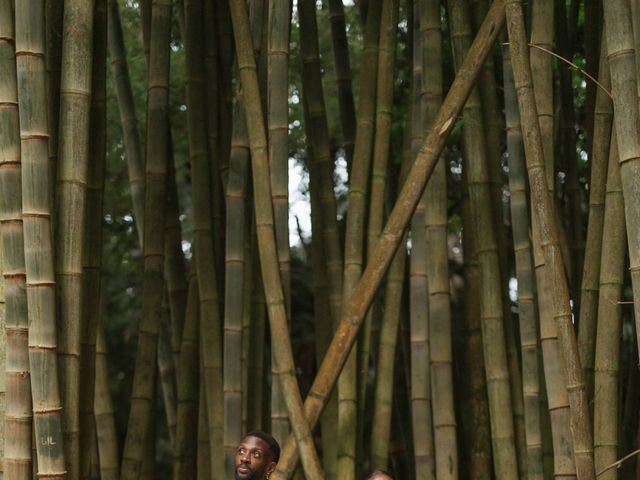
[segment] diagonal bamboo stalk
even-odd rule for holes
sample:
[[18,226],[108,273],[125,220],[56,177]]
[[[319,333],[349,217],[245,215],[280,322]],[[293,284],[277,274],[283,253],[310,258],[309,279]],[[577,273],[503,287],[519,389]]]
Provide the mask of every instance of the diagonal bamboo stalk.
[[238,66],[245,97],[246,121],[252,156],[254,202],[261,267],[272,337],[280,340],[273,343],[277,370],[279,374],[288,414],[296,439],[301,448],[305,474],[310,480],[323,478],[322,471],[313,445],[309,426],[304,417],[304,412],[295,374],[281,280],[277,259],[277,252],[273,224],[273,214],[271,202],[271,187],[269,178],[266,134],[252,44],[248,15],[243,0],[230,1],[230,7],[238,58]]
[[[474,82],[502,27],[504,20],[504,3],[499,0],[493,3],[456,77],[422,146],[380,238],[374,259],[367,267],[343,312],[342,318],[305,402],[305,411],[309,425],[315,425],[324,405],[353,345],[363,318],[403,236],[404,232],[446,141],[466,101]],[[289,478],[297,461],[297,448],[290,436],[273,475],[274,479]]]
[[567,281],[558,241],[558,235],[554,219],[552,198],[548,193],[547,179],[545,173],[543,145],[531,80],[531,73],[523,17],[521,0],[507,0],[505,7],[510,43],[512,51],[512,63],[522,122],[525,151],[532,200],[541,230],[540,239],[534,237],[534,242],[539,241],[544,253],[545,262],[552,288],[553,311],[564,364],[566,383],[570,406],[573,446],[577,479],[595,479],[593,452],[589,410],[584,387],[583,373],[579,362],[576,339],[572,324]]

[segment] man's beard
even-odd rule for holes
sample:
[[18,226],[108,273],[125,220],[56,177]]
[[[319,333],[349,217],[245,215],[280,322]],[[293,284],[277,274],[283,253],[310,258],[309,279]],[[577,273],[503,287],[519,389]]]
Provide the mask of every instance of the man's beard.
[[[235,476],[236,480],[258,480],[258,474],[248,466],[244,465],[240,465],[236,467],[235,472]],[[245,474],[240,474],[237,469],[241,467],[249,471]]]

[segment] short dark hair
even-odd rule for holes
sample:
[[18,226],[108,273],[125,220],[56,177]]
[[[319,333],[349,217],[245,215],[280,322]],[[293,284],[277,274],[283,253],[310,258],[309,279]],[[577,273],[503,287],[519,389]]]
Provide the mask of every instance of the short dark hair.
[[367,478],[367,480],[372,479],[375,475],[380,474],[386,475],[387,476],[393,480],[393,476],[387,471],[382,469],[377,469],[372,472],[371,472]]
[[281,448],[278,443],[273,436],[266,432],[257,430],[246,433],[245,437],[250,437],[248,436],[259,438],[265,442],[269,447],[273,456],[273,458],[276,463],[279,461]]

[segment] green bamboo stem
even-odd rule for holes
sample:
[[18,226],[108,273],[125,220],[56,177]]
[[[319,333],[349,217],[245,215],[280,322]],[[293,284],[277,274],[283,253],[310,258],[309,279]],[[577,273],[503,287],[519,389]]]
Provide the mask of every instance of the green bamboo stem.
[[128,64],[123,37],[122,28],[117,0],[108,0],[109,15],[108,20],[109,32],[108,37],[112,71],[115,83],[121,122],[123,130],[123,140],[129,175],[129,182],[133,205],[133,212],[138,233],[138,241],[142,244],[144,217],[144,169],[143,152],[133,98],[133,94],[128,69]]
[[161,392],[163,397],[163,401],[166,420],[169,437],[169,442],[172,447],[175,445],[175,439],[177,419],[176,416],[177,411],[176,400],[177,395],[176,390],[176,365],[174,361],[170,340],[169,311],[165,293],[163,297],[161,312],[160,327],[158,341],[157,365]]
[[585,392],[583,374],[579,360],[575,335],[572,324],[567,281],[558,242],[552,197],[549,195],[544,162],[543,144],[539,125],[531,79],[531,75],[521,2],[517,0],[508,0],[505,6],[510,43],[512,51],[512,63],[522,122],[526,159],[531,191],[531,202],[541,226],[540,238],[534,237],[534,242],[539,240],[544,253],[549,282],[552,289],[553,310],[559,343],[562,354],[566,379],[565,387],[569,398],[574,457],[578,479],[595,479],[593,448],[589,410]]
[[[259,259],[257,255],[253,255],[252,304],[250,344],[249,348],[250,354],[248,358],[248,378],[251,379],[247,390],[248,406],[247,429],[261,429],[266,428],[263,413],[263,404],[265,385],[265,344],[266,312],[263,286],[260,274]],[[256,245],[254,240],[251,245]]]
[[[602,89],[598,89],[595,100],[595,108],[593,124],[593,133],[590,158],[591,162],[591,173],[589,185],[589,197],[588,224],[580,299],[578,342],[581,364],[585,372],[585,377],[588,399],[593,398],[593,368],[596,332],[596,321],[598,305],[601,249],[604,218],[605,188],[611,131],[613,119],[613,107],[611,99]],[[608,63],[606,57],[606,42],[602,44],[599,73],[599,81],[605,88],[610,89],[611,82]]]
[[[595,78],[599,77],[600,58],[604,49],[606,57],[606,48],[601,41],[603,37],[602,4],[601,0],[585,3],[584,16],[584,29],[585,35],[584,44],[586,71]],[[592,146],[596,136],[594,132],[595,114],[597,98],[599,87],[593,82],[587,82],[586,90],[585,111],[585,127],[587,139],[587,149],[590,160],[592,157]],[[585,261],[588,258],[585,251]]]
[[94,1],[72,0],[65,2],[64,14],[60,92],[60,106],[58,156],[56,190],[56,219],[58,223],[56,230],[56,278],[60,320],[59,326],[60,338],[58,348],[63,407],[63,430],[65,438],[65,452],[68,474],[71,479],[79,479],[80,467],[80,423],[79,406],[80,340],[83,323],[82,319],[83,271],[82,265],[83,239],[85,235],[86,188],[89,157],[89,122],[93,44],[93,21]]
[[[634,53],[634,48],[629,7],[627,3],[616,0],[603,2],[606,25],[614,25],[615,28],[606,28],[608,57],[611,73],[613,100],[615,115],[614,121],[617,131],[616,139],[618,144],[623,194],[625,201],[625,213],[630,261],[630,268],[634,300],[640,298],[640,236],[637,231],[640,223],[637,199],[640,198],[639,185],[634,181],[637,173],[640,144],[637,138],[637,127],[640,115],[637,99],[637,83]],[[640,300],[633,304],[637,328],[640,322]],[[636,329],[639,343],[640,345],[640,327]]]
[[522,385],[523,389],[526,450],[527,480],[539,480],[544,478],[543,463],[543,441],[540,420],[540,375],[538,366],[539,344],[538,340],[537,313],[535,304],[533,262],[531,244],[529,236],[529,213],[527,201],[524,154],[520,120],[511,64],[509,46],[503,46],[503,69],[507,142],[509,173],[510,205],[514,245],[516,276],[518,283],[518,312],[520,327],[520,340],[522,363]]
[[115,480],[119,478],[119,468],[118,445],[115,423],[114,412],[108,381],[107,360],[104,333],[104,328],[99,324],[97,333],[96,354],[96,370],[94,404],[94,411],[100,466],[100,479],[105,480]]
[[[0,376],[0,453],[4,460],[5,443],[5,427],[6,405],[7,401],[6,394],[6,353],[7,349],[6,328],[6,295],[4,275],[2,273],[5,269],[4,265],[5,263],[2,244],[2,238],[0,235],[0,330],[0,355],[3,355],[0,359],[0,368],[2,368]],[[0,478],[4,478],[4,461],[0,468]]]
[[[435,468],[431,398],[431,386],[428,288],[425,214],[427,198],[425,193],[421,198],[411,222],[410,285],[409,289],[410,307],[411,362],[422,367],[411,369],[411,408],[413,425],[414,460],[417,480],[435,479]],[[427,113],[427,101],[431,109],[440,99],[435,97],[440,85],[440,95],[442,75],[440,68],[423,69],[425,64],[434,65],[441,65],[441,42],[439,16],[432,17],[433,8],[439,8],[435,2],[417,2],[413,3],[413,74],[412,81],[413,95],[412,118],[412,157],[416,156],[422,143],[426,124],[422,115]],[[433,191],[433,184],[445,171],[439,166],[445,163],[439,162],[426,189],[427,192]],[[432,95],[423,90],[424,86],[433,88]],[[430,76],[429,80],[423,80],[424,75]],[[437,17],[437,25],[433,24]]]
[[[624,278],[625,255],[621,254],[626,248],[626,232],[624,216],[624,202],[621,181],[617,144],[614,140],[611,146],[606,185],[606,191],[598,308],[598,320],[595,357],[595,375],[594,418],[594,453],[595,469],[599,472],[617,460],[620,442],[619,435],[619,422],[620,404],[618,400],[620,376],[620,340],[622,329],[622,293]],[[607,480],[614,480],[618,478],[618,474],[614,468],[598,477]]]
[[[209,456],[210,449],[208,433],[208,424],[205,393],[203,377],[202,372],[200,375],[198,412],[198,428],[197,432],[198,438],[196,468],[197,480],[209,480],[211,477],[211,462]],[[201,361],[199,366],[202,367]]]
[[3,436],[11,440],[5,443],[3,454],[3,478],[27,480],[31,478],[32,407],[28,350],[28,327],[23,223],[22,218],[22,204],[20,134],[16,73],[13,4],[12,0],[2,0],[0,4],[0,68],[4,73],[0,78],[0,124],[4,125],[0,133],[0,256],[2,260],[1,270],[4,293],[4,322],[6,342],[5,387],[6,397]]
[[[242,431],[246,432],[250,431],[247,424],[248,420],[249,392],[249,382],[253,381],[253,377],[249,378],[249,359],[253,354],[251,348],[252,324],[253,310],[252,312],[253,301],[253,283],[255,279],[253,273],[254,263],[254,252],[257,248],[257,241],[255,233],[255,220],[251,214],[245,218],[246,228],[249,233],[245,238],[244,249],[245,261],[243,277],[243,304],[242,327],[242,390],[243,394],[242,403]],[[251,197],[247,201],[247,209],[251,212]]]
[[231,146],[231,141],[232,137],[231,132],[233,106],[232,73],[234,58],[234,54],[233,35],[231,29],[231,21],[228,2],[215,2],[216,29],[217,41],[220,56],[219,73],[220,84],[219,95],[219,105],[220,111],[219,118],[221,145],[221,153],[219,167],[222,184],[225,189],[228,182],[229,157]]
[[[93,49],[90,122],[90,136],[89,158],[87,173],[85,232],[83,236],[83,270],[82,327],[80,343],[80,376],[82,380],[79,393],[80,435],[79,443],[84,446],[95,444],[96,438],[94,411],[96,339],[101,309],[102,216],[103,212],[104,176],[106,157],[106,87],[107,31],[107,0],[96,0],[95,6],[93,34]],[[81,448],[80,457],[80,478],[87,480],[91,478],[91,465],[94,448]]]
[[[473,89],[464,109],[464,121],[462,133],[464,159],[468,182],[473,233],[480,272],[480,314],[491,425],[491,435],[495,473],[498,478],[517,478],[519,471],[519,465],[515,440],[513,411],[506,346],[507,336],[505,323],[511,319],[505,319],[503,314],[501,281],[496,238],[492,218],[487,155],[479,89]],[[457,64],[468,54],[470,22],[464,4],[451,0],[447,3],[449,7],[449,25],[454,56]]]
[[344,6],[342,0],[329,0],[329,12],[335,71],[336,75],[336,85],[342,135],[342,142],[348,166],[353,158],[356,129],[356,118],[355,107],[352,89],[352,78],[345,21]]
[[[439,155],[450,132],[471,90],[472,85],[502,26],[504,19],[504,4],[499,0],[493,3],[481,28],[442,105],[430,131],[423,144],[382,234],[373,260],[368,266],[343,312],[341,321],[307,398],[305,411],[309,425],[315,425],[331,390],[346,360],[367,310],[401,239]],[[292,471],[297,460],[297,452],[293,439],[289,438],[286,444],[277,467],[273,475],[274,479],[286,478]]]
[[[197,437],[199,429],[198,411],[200,360],[198,344],[199,324],[199,311],[198,278],[194,270],[190,275],[186,316],[178,367],[177,400],[177,419],[176,438],[173,455],[173,480],[193,479],[196,471]],[[202,409],[206,412],[203,404]]]
[[36,446],[38,459],[38,474],[53,479],[65,479],[66,475],[56,349],[55,294],[53,286],[55,281],[52,245],[50,166],[48,160],[48,140],[46,75],[44,57],[44,5],[40,2],[17,2],[15,12],[16,56],[20,121],[22,172],[22,205],[25,251],[26,281],[29,321],[29,361],[32,374],[31,379]]
[[159,323],[156,312],[161,308],[163,289],[165,210],[167,183],[166,176],[168,160],[167,138],[169,125],[168,118],[169,46],[171,21],[171,2],[167,0],[153,0],[150,38],[147,130],[147,158],[145,170],[145,220],[143,246],[144,264],[142,316],[138,328],[138,347],[131,400],[131,406],[121,469],[121,479],[138,479],[142,472],[147,437],[152,421],[152,404],[155,397],[157,342]]
[[252,45],[251,35],[246,8],[242,0],[234,0],[230,5],[241,82],[245,96],[246,119],[252,159],[254,202],[261,266],[271,330],[271,337],[280,340],[271,344],[275,354],[277,370],[292,428],[302,451],[303,465],[307,478],[314,479],[324,478],[313,444],[309,426],[304,417],[304,413],[295,375],[282,286],[277,258],[271,201],[271,187],[269,179],[266,135]]

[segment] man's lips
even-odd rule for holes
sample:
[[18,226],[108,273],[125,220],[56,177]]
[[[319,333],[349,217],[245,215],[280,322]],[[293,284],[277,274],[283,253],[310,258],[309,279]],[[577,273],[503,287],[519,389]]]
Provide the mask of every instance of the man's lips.
[[243,465],[236,467],[236,470],[239,474],[244,475],[245,475],[252,472],[250,468],[244,465]]

